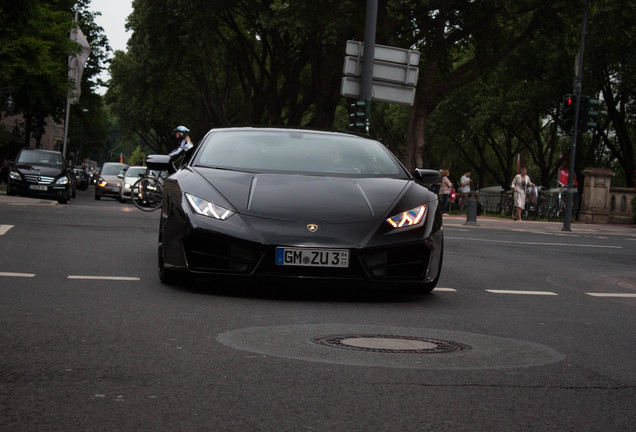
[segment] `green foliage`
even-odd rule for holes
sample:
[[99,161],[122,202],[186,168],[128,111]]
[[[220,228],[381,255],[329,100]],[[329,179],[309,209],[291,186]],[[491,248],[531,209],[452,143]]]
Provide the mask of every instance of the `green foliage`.
[[142,149],[141,145],[138,145],[135,149],[130,156],[130,157],[127,162],[130,165],[145,165],[146,155],[142,150]]
[[[584,0],[447,2],[428,0],[389,0],[379,2],[377,44],[415,48],[422,53],[415,107],[372,103],[371,133],[401,157],[407,167],[448,168],[458,172],[471,167],[482,186],[498,184],[508,189],[519,153],[535,182],[551,187],[559,167],[568,156],[572,138],[562,133],[558,120],[562,95],[572,92],[572,72],[579,39]],[[165,153],[174,146],[171,131],[177,124],[188,124],[196,141],[212,127],[239,125],[285,125],[343,129],[347,126],[347,102],[339,94],[345,41],[364,38],[364,7],[358,2],[299,0],[136,0],[128,22],[132,35],[127,53],[117,52],[111,64],[112,81],[106,99],[127,136],[137,136],[146,148]],[[591,3],[583,81],[584,93],[603,98],[598,130],[582,136],[576,162],[577,170],[594,165],[617,167],[629,183],[634,167],[634,76],[635,5],[604,1]]]
[[14,97],[17,107],[17,113],[32,113],[39,117],[50,115],[59,118],[65,105],[68,82],[67,56],[76,48],[69,38],[72,23],[70,9],[71,1],[40,1],[32,0],[24,3],[18,2],[7,2],[3,5],[0,21],[0,84],[13,86],[15,90]]

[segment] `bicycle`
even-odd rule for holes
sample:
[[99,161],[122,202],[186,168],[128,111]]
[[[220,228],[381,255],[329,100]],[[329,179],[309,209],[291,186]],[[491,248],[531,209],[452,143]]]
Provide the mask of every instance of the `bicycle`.
[[511,217],[514,213],[514,202],[513,193],[509,192],[504,192],[503,199],[502,197],[503,204],[500,204],[501,216],[504,217]]
[[134,205],[140,210],[150,212],[158,209],[162,206],[163,192],[163,181],[165,177],[164,172],[160,172],[147,170],[145,175],[138,180],[131,188],[131,198]]
[[559,192],[557,200],[550,206],[548,213],[548,220],[550,221],[563,218],[565,210],[565,200],[563,196],[563,192]]
[[524,219],[533,220],[547,218],[549,211],[549,207],[546,199],[543,193],[543,187],[539,186],[532,186],[528,188],[526,196],[526,205],[523,213]]

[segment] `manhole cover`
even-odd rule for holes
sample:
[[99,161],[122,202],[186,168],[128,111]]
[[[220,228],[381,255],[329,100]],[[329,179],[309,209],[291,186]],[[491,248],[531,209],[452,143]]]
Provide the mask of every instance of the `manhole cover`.
[[437,353],[445,353],[470,350],[470,346],[451,341],[413,336],[385,335],[338,335],[315,338],[315,341],[319,344],[337,348],[362,351],[392,353],[412,353],[417,354],[428,353],[432,354]]
[[565,356],[549,347],[536,343],[508,338],[457,331],[428,328],[417,328],[341,323],[297,324],[237,329],[219,334],[216,339],[224,345],[244,351],[292,359],[342,365],[422,369],[455,370],[493,369],[527,367],[549,364],[563,360]]

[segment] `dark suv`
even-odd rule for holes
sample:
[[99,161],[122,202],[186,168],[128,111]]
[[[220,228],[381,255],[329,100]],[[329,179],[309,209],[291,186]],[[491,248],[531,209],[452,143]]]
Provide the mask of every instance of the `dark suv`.
[[11,163],[7,189],[7,195],[19,195],[42,196],[57,199],[59,203],[66,204],[71,199],[74,176],[69,173],[70,168],[66,164],[64,158],[60,152],[56,151],[36,149],[22,149],[18,155],[16,161]]

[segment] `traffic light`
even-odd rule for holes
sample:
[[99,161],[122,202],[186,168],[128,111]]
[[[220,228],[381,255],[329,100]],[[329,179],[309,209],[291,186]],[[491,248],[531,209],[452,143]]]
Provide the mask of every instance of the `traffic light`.
[[597,119],[598,113],[598,109],[600,102],[598,99],[592,99],[588,97],[588,102],[586,111],[585,122],[583,125],[585,131],[598,127]]
[[568,94],[563,99],[562,122],[563,128],[566,132],[570,133],[573,131],[574,127],[576,112],[576,99],[575,95]]
[[368,133],[367,127],[366,102],[364,101],[356,101],[355,103],[350,105],[349,118],[349,130],[356,132],[364,133]]

